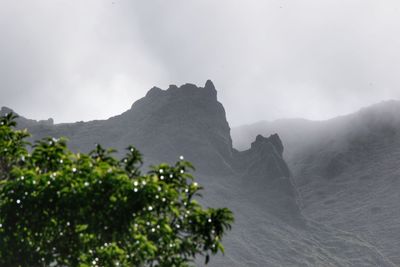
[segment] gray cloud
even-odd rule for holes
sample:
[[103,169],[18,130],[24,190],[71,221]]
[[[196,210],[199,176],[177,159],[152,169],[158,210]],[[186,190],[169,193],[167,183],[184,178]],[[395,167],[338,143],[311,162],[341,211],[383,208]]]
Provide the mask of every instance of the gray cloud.
[[323,119],[350,112],[362,107],[385,99],[400,99],[400,83],[397,72],[400,68],[400,1],[339,0],[313,1],[280,0],[266,1],[220,0],[184,1],[180,0],[128,1],[60,1],[10,1],[0,3],[0,105],[6,105],[29,117],[40,118],[54,117],[57,122],[106,118],[124,111],[154,85],[161,87],[188,82],[202,84],[210,77],[219,90],[219,99],[226,107],[229,121],[234,125],[265,119],[288,117],[304,117],[314,119]]

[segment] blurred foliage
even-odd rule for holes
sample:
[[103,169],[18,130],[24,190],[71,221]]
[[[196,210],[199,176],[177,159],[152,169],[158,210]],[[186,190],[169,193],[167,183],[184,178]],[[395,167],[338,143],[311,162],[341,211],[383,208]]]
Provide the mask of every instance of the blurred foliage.
[[0,118],[0,266],[166,266],[191,266],[196,256],[203,255],[207,264],[211,256],[223,250],[221,239],[233,221],[233,213],[227,209],[203,208],[196,200],[202,187],[195,182],[189,171],[193,170],[193,166],[182,158],[172,166],[165,164],[153,167],[146,175],[142,175],[139,169],[142,164],[142,157],[138,150],[132,146],[128,147],[126,155],[120,161],[112,156],[113,150],[106,150],[99,145],[89,154],[73,153],[67,147],[66,139],[46,138],[35,143],[30,153],[26,148],[30,145],[24,140],[30,135],[25,131],[14,130],[16,115],[8,114]]

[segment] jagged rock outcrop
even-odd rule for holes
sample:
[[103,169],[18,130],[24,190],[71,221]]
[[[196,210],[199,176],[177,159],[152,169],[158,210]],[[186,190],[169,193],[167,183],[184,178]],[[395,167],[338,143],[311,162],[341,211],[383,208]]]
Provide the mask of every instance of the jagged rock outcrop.
[[198,87],[193,84],[185,84],[179,87],[172,85],[166,90],[155,88],[151,89],[146,97],[134,103],[130,110],[117,117],[110,119],[109,123],[124,126],[135,127],[135,131],[127,131],[120,140],[125,143],[131,142],[139,144],[146,155],[164,161],[177,157],[182,154],[189,160],[193,161],[199,169],[212,172],[225,173],[230,171],[232,158],[232,143],[230,135],[230,128],[227,122],[224,107],[218,102],[215,88],[211,81],[207,81],[205,87]]
[[251,148],[244,151],[239,151],[235,150],[235,163],[234,165],[237,171],[255,175],[262,175],[272,177],[283,177],[287,178],[291,175],[289,169],[283,158],[283,146],[278,134],[274,134],[267,138],[266,138],[261,135],[257,135],[255,141],[251,143]]
[[235,151],[235,171],[240,174],[242,183],[241,187],[252,201],[261,205],[263,209],[274,215],[286,223],[291,223],[302,226],[303,222],[296,200],[296,193],[290,179],[290,172],[288,167],[282,156],[284,148],[282,142],[276,133],[267,138],[259,134],[251,145],[251,148],[245,151]]
[[282,142],[278,135],[279,134],[274,134],[267,138],[263,137],[262,135],[258,135],[248,151],[243,153],[247,159],[254,163],[261,161],[263,162],[256,169],[265,173],[269,176],[276,177],[289,177],[290,173],[289,169],[286,163],[283,158],[283,152],[284,150]]

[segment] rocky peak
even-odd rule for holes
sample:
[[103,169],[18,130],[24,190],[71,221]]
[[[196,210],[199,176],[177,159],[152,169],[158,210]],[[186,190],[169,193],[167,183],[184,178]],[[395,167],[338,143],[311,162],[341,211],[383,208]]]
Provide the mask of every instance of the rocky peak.
[[211,80],[207,80],[203,88],[191,83],[187,83],[180,86],[179,87],[173,84],[169,85],[168,89],[164,90],[158,87],[152,87],[146,95],[146,98],[158,98],[163,96],[168,97],[186,97],[195,98],[198,100],[202,98],[205,99],[210,99],[217,100],[217,91],[214,85]]
[[125,128],[129,125],[135,127],[135,131],[125,130],[124,136],[125,142],[141,144],[142,152],[147,155],[157,157],[161,160],[167,160],[182,154],[189,160],[194,162],[198,169],[213,171],[223,169],[230,169],[229,165],[232,159],[232,141],[230,135],[230,129],[223,106],[217,99],[217,92],[213,83],[209,79],[202,88],[194,84],[188,83],[178,86],[172,84],[165,90],[155,87],[151,88],[145,97],[135,102],[130,110],[114,119],[118,121],[121,129]]
[[202,98],[205,99],[211,99],[216,101],[217,99],[217,92],[214,85],[211,80],[207,80],[204,87],[199,87],[194,84],[188,83],[185,84],[179,87],[173,86],[168,88],[167,92],[172,94],[176,96],[177,95],[186,96],[190,95],[191,97],[195,97],[198,99]]
[[261,135],[257,135],[256,139],[255,140],[251,145],[251,150],[258,150],[262,148],[269,148],[267,149],[274,151],[279,157],[283,157],[282,156],[284,148],[281,140],[278,134],[273,134],[269,136],[271,137],[266,138]]
[[295,225],[301,225],[300,212],[296,203],[296,192],[291,182],[289,169],[285,161],[282,156],[283,148],[282,142],[276,133],[268,137],[265,137],[261,135],[257,135],[250,149],[240,152],[236,151],[235,156],[235,165],[236,171],[240,172],[243,178],[243,186],[242,190],[249,190],[248,197],[256,199],[256,202],[262,203],[264,210],[268,210],[269,213],[286,222]]
[[211,80],[207,80],[205,84],[204,89],[208,91],[210,95],[211,95],[215,98],[217,98],[217,91],[212,81]]
[[146,97],[156,97],[162,94],[163,94],[164,91],[162,89],[155,86],[153,87],[147,92]]
[[289,169],[282,155],[284,150],[282,142],[280,138],[277,134],[273,134],[267,138],[261,135],[257,135],[255,141],[251,144],[251,148],[238,154],[238,159],[246,164],[245,165],[251,164],[254,166],[253,170],[260,173],[267,174],[271,177],[289,177],[290,173]]
[[171,84],[170,86],[169,84],[168,90],[175,90],[179,88],[174,84]]
[[204,86],[205,89],[216,90],[214,85],[212,81],[211,80],[207,80],[205,84],[205,88]]

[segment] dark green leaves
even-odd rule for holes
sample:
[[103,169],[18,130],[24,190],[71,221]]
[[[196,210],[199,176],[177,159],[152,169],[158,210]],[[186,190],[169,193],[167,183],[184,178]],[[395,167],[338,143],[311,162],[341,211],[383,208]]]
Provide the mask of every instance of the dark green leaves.
[[26,130],[21,131],[12,129],[16,126],[15,120],[17,117],[14,113],[9,113],[4,116],[0,118],[0,180],[9,179],[9,175],[12,167],[16,165],[23,164],[28,153],[25,146],[29,143],[24,140],[29,136]]
[[135,177],[140,175],[140,168],[143,164],[142,157],[141,153],[134,147],[130,146],[127,148],[128,152],[125,157],[121,161],[127,174],[131,177]]

